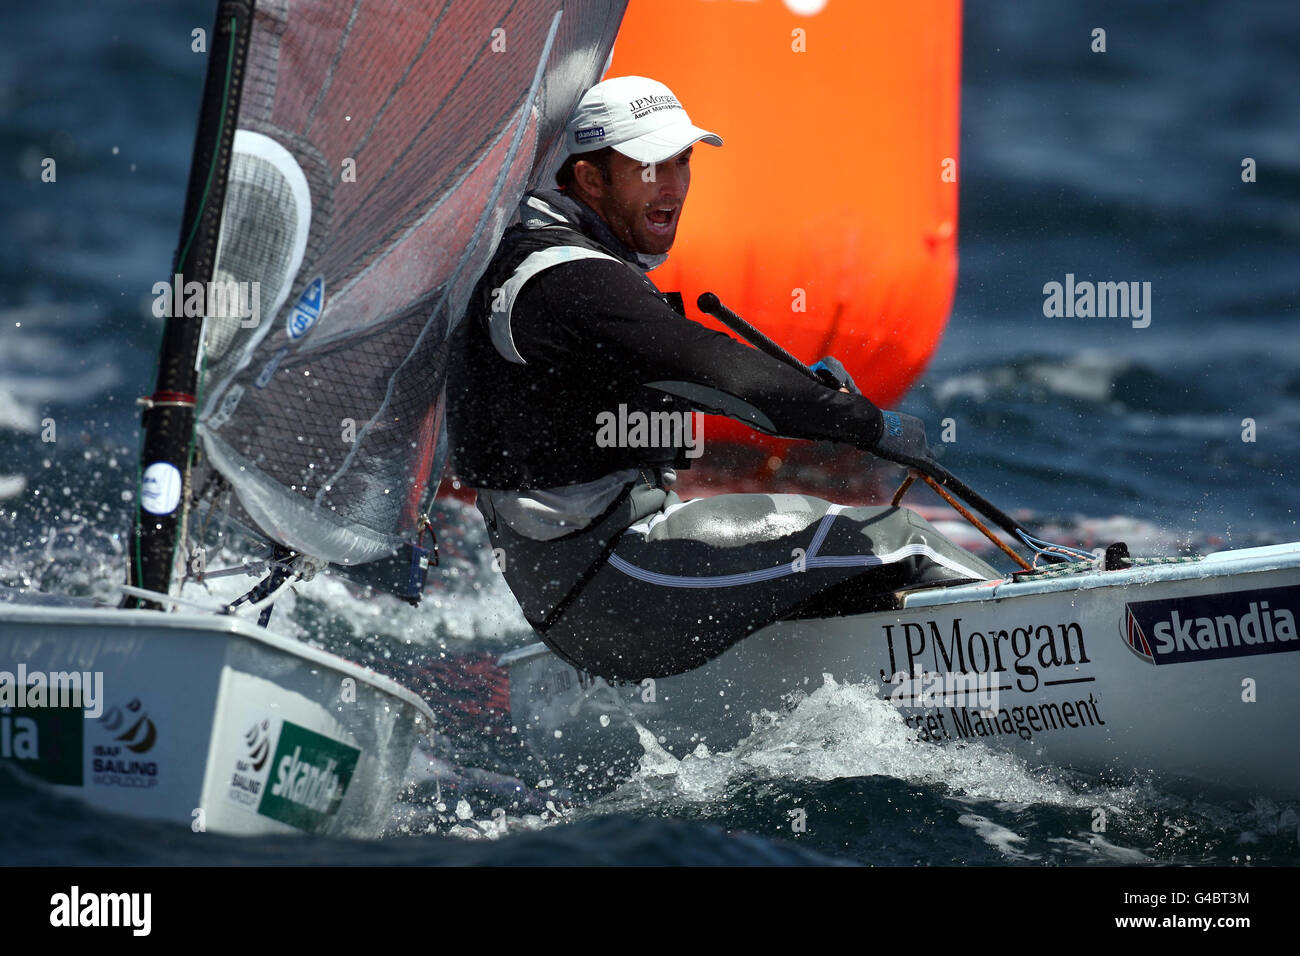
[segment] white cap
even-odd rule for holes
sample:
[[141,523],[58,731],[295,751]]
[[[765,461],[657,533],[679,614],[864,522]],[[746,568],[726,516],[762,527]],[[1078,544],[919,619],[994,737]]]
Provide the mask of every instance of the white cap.
[[665,161],[701,140],[713,146],[723,146],[723,140],[715,134],[695,126],[671,90],[664,84],[644,77],[626,76],[603,81],[585,93],[565,130],[569,154],[579,154],[610,147],[638,162],[653,164]]

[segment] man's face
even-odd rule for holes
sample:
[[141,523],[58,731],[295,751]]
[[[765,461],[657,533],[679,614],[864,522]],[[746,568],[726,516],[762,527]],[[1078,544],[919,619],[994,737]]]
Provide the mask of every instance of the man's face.
[[615,151],[611,155],[609,183],[599,182],[599,171],[594,170],[596,188],[584,197],[601,216],[618,238],[631,248],[641,253],[655,255],[667,253],[673,244],[684,201],[689,188],[692,147],[663,162],[653,165],[644,164]]

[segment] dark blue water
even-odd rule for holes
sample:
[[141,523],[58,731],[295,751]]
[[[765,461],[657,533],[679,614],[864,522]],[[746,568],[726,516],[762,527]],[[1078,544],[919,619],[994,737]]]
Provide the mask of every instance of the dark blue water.
[[[966,9],[959,282],[949,333],[904,409],[957,424],[944,461],[991,499],[1079,537],[1107,533],[1153,551],[1297,539],[1293,472],[1300,455],[1300,8],[1293,3],[1046,3],[982,0]],[[1196,800],[1139,780],[1102,783],[1066,770],[1033,773],[1007,758],[977,754],[959,763],[875,762],[871,708],[858,687],[827,688],[747,755],[715,754],[643,772],[611,795],[584,801],[546,785],[511,732],[494,657],[529,638],[515,606],[482,559],[482,533],[471,513],[452,502],[437,513],[446,570],[419,612],[322,582],[276,609],[279,628],[396,676],[428,699],[439,715],[439,735],[418,757],[386,840],[364,843],[288,838],[246,843],[111,818],[36,794],[0,775],[0,861],[68,863],[857,862],[880,864],[1300,863],[1300,806]],[[208,3],[7,5],[0,18],[0,384],[0,584],[107,595],[120,577],[136,473],[136,397],[149,391],[159,326],[148,312],[149,288],[172,261],[205,61],[190,49],[190,30],[211,25]],[[1150,282],[1150,325],[1136,329],[1128,318],[1045,317],[1043,286],[1075,280]],[[819,708],[839,707],[856,729],[830,745],[811,736]],[[800,770],[781,755],[817,746],[816,759]],[[1107,53],[1089,51],[1093,28],[1106,29]],[[42,158],[56,158],[57,182],[40,181]],[[1255,160],[1256,182],[1241,181],[1244,158]],[[806,831],[791,828],[793,809],[807,812]]]

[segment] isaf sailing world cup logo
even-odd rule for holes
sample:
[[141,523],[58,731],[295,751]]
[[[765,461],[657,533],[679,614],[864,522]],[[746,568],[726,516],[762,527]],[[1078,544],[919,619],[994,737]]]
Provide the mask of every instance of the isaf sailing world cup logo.
[[244,807],[256,808],[266,781],[264,772],[271,754],[272,744],[271,721],[266,717],[254,722],[242,736],[245,752],[242,758],[237,758],[229,782],[228,797]]
[[113,706],[98,722],[101,729],[112,736],[113,744],[96,744],[92,750],[92,782],[97,785],[144,789],[158,786],[159,765],[156,759],[140,759],[152,751],[158,741],[158,728],[139,698],[134,698],[123,707]]
[[249,753],[248,759],[254,771],[260,772],[265,765],[270,752],[269,720],[263,719],[259,724],[255,723],[244,735]]
[[101,720],[103,729],[114,733],[125,726],[124,730],[114,738],[123,743],[125,748],[133,753],[142,754],[152,749],[157,739],[157,726],[146,713],[141,713],[143,705],[139,698],[134,698],[126,706],[126,713],[114,705]]

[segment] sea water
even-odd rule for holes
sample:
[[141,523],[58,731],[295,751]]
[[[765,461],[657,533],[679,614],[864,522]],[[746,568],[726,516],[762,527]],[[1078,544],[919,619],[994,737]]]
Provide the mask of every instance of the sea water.
[[[1300,14],[1290,1],[1182,6],[980,0],[965,11],[958,290],[946,338],[902,408],[933,423],[954,422],[943,461],[992,501],[1025,511],[1032,528],[1089,547],[1125,539],[1137,554],[1297,540],[1295,467],[1300,461],[1300,291]],[[434,509],[443,559],[420,610],[321,578],[278,604],[273,626],[397,678],[435,708],[439,732],[414,754],[385,840],[192,838],[188,827],[121,821],[0,777],[0,859],[12,863],[550,863],[1191,864],[1300,863],[1300,807],[1288,803],[1196,799],[1140,778],[1102,781],[1064,767],[1042,770],[980,747],[916,749],[885,703],[864,687],[828,680],[783,712],[760,716],[754,735],[730,751],[672,756],[647,739],[635,774],[597,796],[558,787],[526,752],[511,721],[499,654],[533,640],[492,562],[476,510],[450,500]],[[138,395],[150,392],[160,324],[150,311],[152,284],[171,267],[206,58],[190,51],[190,30],[210,26],[210,3],[176,3],[147,13],[114,0],[98,4],[8,5],[0,15],[6,55],[0,62],[0,543],[0,584],[108,597],[122,576],[137,473]],[[1084,283],[1141,283],[1141,316],[1048,300]],[[41,182],[41,159],[59,156],[57,183]],[[788,187],[816,189],[816,175],[792,171]],[[228,598],[250,583],[233,578],[212,586]],[[1092,52],[1092,30],[1107,29],[1107,52]]]

